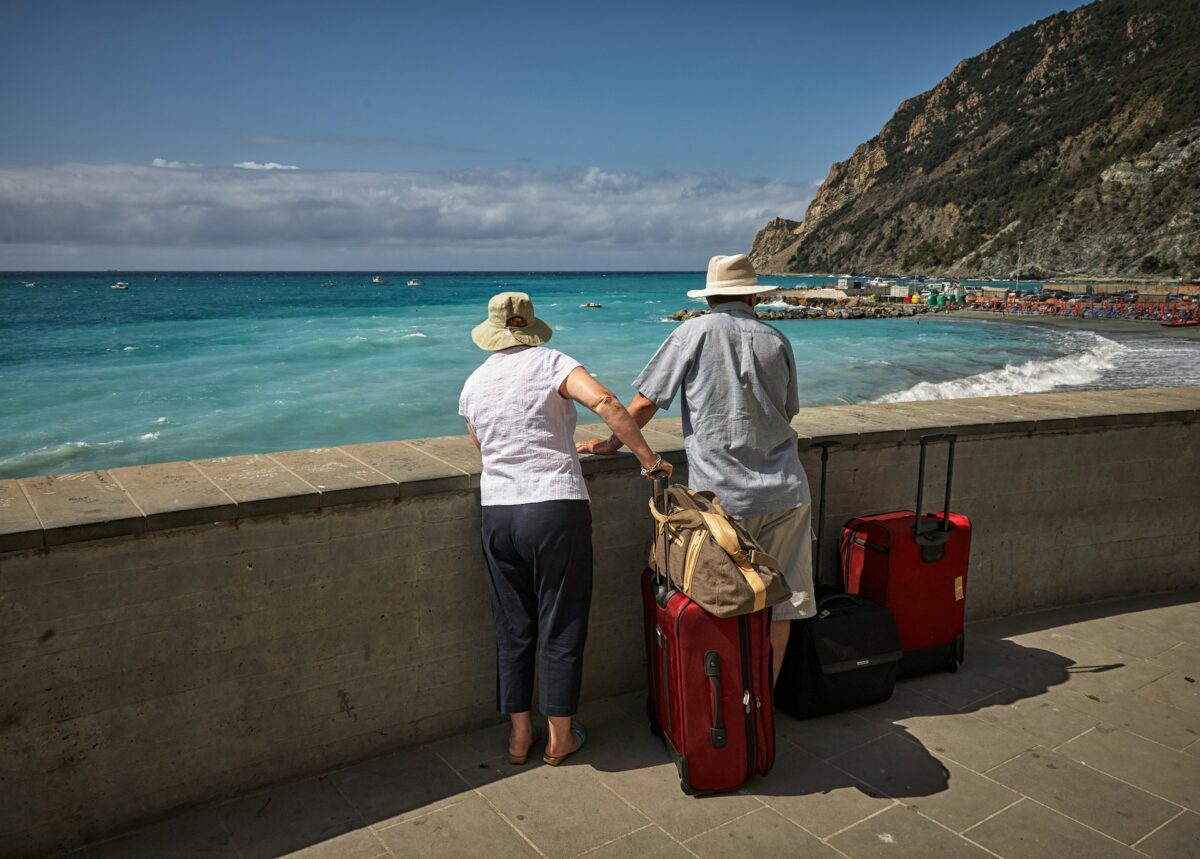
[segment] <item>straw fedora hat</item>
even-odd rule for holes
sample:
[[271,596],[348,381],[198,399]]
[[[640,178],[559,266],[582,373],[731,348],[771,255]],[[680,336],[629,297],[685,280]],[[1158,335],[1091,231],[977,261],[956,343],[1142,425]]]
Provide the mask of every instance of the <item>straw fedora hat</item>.
[[742,296],[772,291],[780,287],[758,283],[756,270],[745,253],[731,256],[714,256],[709,261],[705,288],[701,290],[689,290],[686,295],[691,298],[705,298],[715,296]]
[[539,346],[551,340],[552,330],[549,325],[535,316],[533,303],[528,294],[520,292],[505,292],[492,297],[488,305],[488,318],[473,329],[471,336],[477,346],[486,351],[497,351],[518,345]]

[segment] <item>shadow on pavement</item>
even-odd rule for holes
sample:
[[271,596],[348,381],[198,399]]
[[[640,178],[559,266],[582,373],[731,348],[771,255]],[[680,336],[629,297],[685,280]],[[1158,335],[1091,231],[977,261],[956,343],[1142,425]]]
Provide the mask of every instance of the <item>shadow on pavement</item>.
[[[682,814],[707,802],[681,796],[667,750],[648,730],[641,693],[586,704],[579,716],[589,729],[588,747],[555,774],[543,769],[540,749],[520,768],[505,762],[507,726],[501,724],[465,735],[371,759],[322,776],[303,779],[186,814],[75,853],[83,859],[135,856],[257,858],[278,856],[318,845],[322,855],[376,855],[365,851],[382,841],[390,850],[403,852],[403,844],[390,844],[388,828],[442,809],[482,801],[475,791],[535,772],[533,779],[514,779],[517,790],[555,791],[554,782],[577,784],[580,776],[597,777],[639,807],[640,797]],[[751,779],[740,792],[769,798],[816,797],[847,789],[865,801],[937,796],[970,770],[982,772],[1045,740],[1022,726],[1045,723],[1051,702],[1035,700],[1061,684],[1100,682],[1125,663],[1101,659],[1078,662],[1052,650],[1010,640],[1014,637],[1053,645],[1071,625],[1193,601],[1195,593],[1151,595],[970,624],[965,662],[959,672],[934,674],[899,682],[891,700],[873,707],[805,721],[777,715],[777,762],[770,776]]]

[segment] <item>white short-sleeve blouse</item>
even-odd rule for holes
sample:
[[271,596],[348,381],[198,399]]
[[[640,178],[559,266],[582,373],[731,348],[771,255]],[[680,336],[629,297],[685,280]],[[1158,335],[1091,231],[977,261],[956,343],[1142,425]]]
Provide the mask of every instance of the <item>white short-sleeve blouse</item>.
[[509,505],[554,500],[589,500],[573,438],[577,417],[574,403],[558,394],[563,381],[580,364],[565,354],[545,347],[514,347],[494,353],[469,376],[460,395],[459,412],[470,424],[480,442],[483,462],[480,488],[482,505]]

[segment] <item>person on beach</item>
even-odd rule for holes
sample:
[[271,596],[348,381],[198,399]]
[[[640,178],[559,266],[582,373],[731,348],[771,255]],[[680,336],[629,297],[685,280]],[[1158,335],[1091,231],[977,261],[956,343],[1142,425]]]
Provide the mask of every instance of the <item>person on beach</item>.
[[[791,343],[778,329],[757,319],[754,309],[761,294],[776,288],[757,283],[757,275],[746,254],[713,257],[709,263],[705,289],[689,291],[688,297],[706,299],[711,312],[682,323],[667,338],[633,384],[638,392],[628,409],[640,428],[660,409],[666,409],[681,391],[683,428],[691,488],[714,491],[723,506],[750,532],[766,553],[780,561],[793,598],[773,608],[771,630],[774,677],[779,676],[792,620],[812,616],[815,610],[811,552],[811,500],[806,476],[799,459],[797,436],[789,422],[799,411],[797,373]],[[579,452],[613,455],[627,439],[618,429],[610,438],[579,443]]]
[[578,708],[592,588],[592,548],[589,497],[573,441],[577,401],[593,411],[631,446],[648,480],[656,473],[671,475],[672,466],[654,453],[617,397],[594,379],[578,361],[543,345],[551,339],[552,328],[535,315],[533,302],[526,293],[505,292],[489,300],[488,318],[471,331],[475,344],[492,355],[466,379],[458,409],[483,460],[481,479],[482,542],[497,640],[497,707],[512,718],[507,757],[512,764],[523,764],[536,740],[531,715],[535,660],[537,664],[540,707],[550,725],[543,760],[554,767],[582,746],[587,736],[572,718]]

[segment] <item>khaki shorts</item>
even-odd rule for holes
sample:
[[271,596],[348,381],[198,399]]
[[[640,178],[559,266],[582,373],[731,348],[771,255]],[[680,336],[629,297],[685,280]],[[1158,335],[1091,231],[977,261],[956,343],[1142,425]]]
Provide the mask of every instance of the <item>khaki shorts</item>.
[[772,620],[787,620],[807,618],[815,615],[815,603],[812,570],[811,504],[807,504],[785,511],[737,520],[755,539],[767,554],[779,561],[792,594],[791,600],[773,606]]

